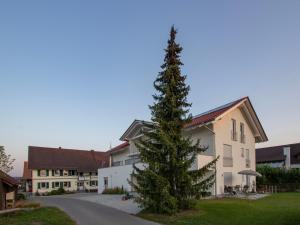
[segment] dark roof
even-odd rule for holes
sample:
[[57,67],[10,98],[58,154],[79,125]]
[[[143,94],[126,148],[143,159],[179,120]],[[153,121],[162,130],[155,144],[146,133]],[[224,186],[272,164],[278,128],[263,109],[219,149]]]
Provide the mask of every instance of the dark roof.
[[129,146],[129,142],[125,141],[127,142],[124,142],[116,146],[108,151],[107,152],[107,153],[112,154],[119,151],[123,150],[125,147]]
[[0,170],[0,180],[5,183],[9,185],[10,186],[18,186],[19,182],[17,180],[10,176],[6,173]]
[[217,117],[221,115],[228,110],[235,106],[241,102],[246,99],[248,99],[248,97],[244,97],[242,98],[224,105],[211,110],[198,115],[194,116],[192,120],[189,124],[186,125],[186,127],[190,127],[203,124],[214,121]]
[[297,143],[293,144],[288,144],[284,145],[276,146],[261,148],[256,149],[256,161],[257,163],[276,162],[284,161],[285,159],[283,148],[286,147],[290,147],[291,159],[291,164],[300,164],[300,143]]
[[56,148],[43,147],[29,146],[28,149],[28,168],[31,169],[73,169],[84,172],[95,171],[99,168],[104,167],[108,165],[108,153],[91,150],[89,151],[72,149]]
[[28,161],[24,161],[23,174],[22,178],[23,180],[27,180],[32,179],[32,170],[28,168]]

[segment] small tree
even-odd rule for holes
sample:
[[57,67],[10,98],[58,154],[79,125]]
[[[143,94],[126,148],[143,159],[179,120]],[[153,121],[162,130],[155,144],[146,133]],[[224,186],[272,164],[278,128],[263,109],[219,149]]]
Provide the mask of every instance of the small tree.
[[8,173],[13,170],[14,166],[13,168],[13,164],[15,160],[16,159],[12,159],[10,154],[6,154],[4,147],[5,146],[0,146],[0,170],[1,170],[6,173]]
[[177,31],[172,27],[170,33],[170,37],[167,48],[165,50],[165,56],[163,65],[161,66],[162,70],[158,75],[154,83],[154,87],[157,92],[154,96],[154,104],[150,107],[152,118],[152,124],[145,124],[148,128],[144,135],[143,140],[137,143],[142,162],[148,165],[144,168],[138,168],[134,165],[134,176],[136,176],[137,184],[129,182],[139,194],[137,201],[144,207],[154,212],[172,214],[181,209],[191,208],[191,199],[198,195],[212,186],[214,178],[214,173],[208,174],[209,169],[215,165],[216,159],[200,169],[191,171],[190,169],[195,161],[198,154],[206,150],[206,148],[200,148],[199,140],[195,143],[188,137],[183,137],[183,130],[188,123],[191,122],[192,117],[189,113],[189,109],[191,105],[187,100],[190,87],[185,84],[186,76],[182,75],[180,68],[183,64],[180,59],[180,55],[182,48],[175,41]]

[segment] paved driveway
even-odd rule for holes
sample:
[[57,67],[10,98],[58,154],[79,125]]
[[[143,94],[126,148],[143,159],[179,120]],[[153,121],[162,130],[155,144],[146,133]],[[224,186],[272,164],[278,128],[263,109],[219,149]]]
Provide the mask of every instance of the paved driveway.
[[121,211],[101,204],[79,199],[75,196],[71,197],[61,196],[50,196],[48,197],[34,197],[33,200],[39,202],[43,205],[48,206],[56,206],[64,211],[73,219],[80,225],[159,225],[156,223],[150,222]]

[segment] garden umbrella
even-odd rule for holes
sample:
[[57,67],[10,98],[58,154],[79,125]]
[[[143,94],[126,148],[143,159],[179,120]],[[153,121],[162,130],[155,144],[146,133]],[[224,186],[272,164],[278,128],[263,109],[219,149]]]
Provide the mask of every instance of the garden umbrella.
[[251,170],[243,170],[237,173],[239,174],[253,176],[257,176],[261,177],[262,175],[259,173],[255,171]]

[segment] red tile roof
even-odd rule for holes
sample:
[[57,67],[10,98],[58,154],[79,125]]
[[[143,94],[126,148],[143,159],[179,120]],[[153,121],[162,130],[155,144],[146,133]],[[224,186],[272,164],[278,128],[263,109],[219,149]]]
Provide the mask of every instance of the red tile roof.
[[92,150],[88,151],[72,149],[56,148],[29,146],[28,149],[28,168],[31,169],[72,169],[83,172],[90,172],[97,171],[98,168],[104,167],[108,165],[109,160],[108,153],[102,152]]
[[32,170],[28,168],[28,161],[24,161],[23,174],[22,179],[24,180],[28,180],[32,179]]
[[214,121],[217,117],[221,115],[228,110],[235,106],[241,102],[246,99],[248,99],[248,97],[245,97],[232,102],[214,109],[198,115],[193,117],[192,121],[188,124],[187,123],[186,128],[194,126],[203,124]]
[[116,146],[108,151],[106,152],[110,154],[111,154],[119,151],[124,149],[125,147],[129,146],[129,142],[125,141],[127,142],[124,142]]
[[0,180],[7,184],[11,185],[12,186],[17,186],[19,183],[17,180],[10,176],[6,173],[0,170]]

